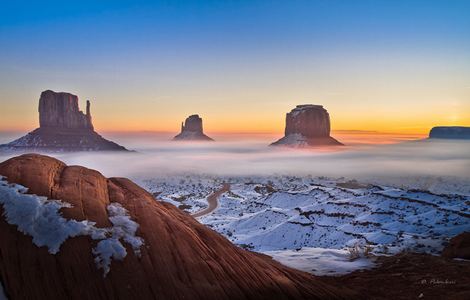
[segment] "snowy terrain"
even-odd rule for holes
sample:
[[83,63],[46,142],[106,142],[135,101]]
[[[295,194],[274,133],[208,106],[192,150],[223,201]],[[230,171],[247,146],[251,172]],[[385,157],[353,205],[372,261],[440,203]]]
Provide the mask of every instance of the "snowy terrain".
[[436,194],[423,190],[399,188],[358,183],[354,181],[316,177],[275,176],[267,177],[219,177],[188,175],[146,180],[141,183],[159,199],[172,203],[192,213],[206,207],[205,198],[225,182],[230,183],[231,189],[220,197],[219,206],[213,213],[199,218],[201,222],[222,234],[241,247],[270,255],[287,265],[318,274],[342,274],[358,268],[371,267],[374,256],[394,254],[403,250],[438,254],[451,236],[470,230],[470,199],[469,195]]
[[0,175],[0,203],[3,207],[6,220],[9,224],[16,225],[19,231],[32,237],[33,243],[39,247],[46,246],[50,254],[57,254],[60,250],[61,245],[69,238],[86,235],[99,242],[93,250],[97,267],[103,270],[105,277],[109,271],[112,259],[121,260],[128,254],[122,240],[130,245],[136,255],[140,255],[140,248],[145,242],[135,234],[139,225],[130,219],[127,210],[118,203],[112,203],[107,207],[110,222],[114,225],[108,228],[95,227],[96,223],[87,220],[79,221],[62,217],[59,209],[72,206],[68,203],[57,200],[51,200],[44,197],[26,193],[28,189],[18,184],[10,184]]

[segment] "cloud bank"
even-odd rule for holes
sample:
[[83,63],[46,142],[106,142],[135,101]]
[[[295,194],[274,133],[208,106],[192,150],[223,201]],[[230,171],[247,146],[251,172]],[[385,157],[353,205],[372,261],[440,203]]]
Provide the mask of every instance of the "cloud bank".
[[[420,186],[433,185],[442,181],[449,189],[462,190],[462,185],[470,186],[470,141],[415,140],[394,144],[366,145],[355,144],[344,148],[321,150],[305,150],[268,147],[267,140],[248,139],[236,141],[227,140],[220,142],[198,143],[183,143],[173,142],[162,139],[150,139],[146,136],[122,136],[114,137],[116,141],[136,150],[136,153],[85,152],[79,153],[57,153],[52,155],[69,164],[81,165],[98,170],[106,176],[128,177],[134,180],[180,174],[207,174],[217,176],[255,176],[280,175],[343,177],[376,183],[394,184],[406,186],[409,181],[420,182]],[[14,155],[4,153],[0,157],[1,161]]]

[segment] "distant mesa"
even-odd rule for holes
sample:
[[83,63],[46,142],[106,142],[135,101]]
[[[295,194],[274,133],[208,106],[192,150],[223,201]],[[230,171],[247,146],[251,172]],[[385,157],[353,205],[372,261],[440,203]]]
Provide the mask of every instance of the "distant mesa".
[[430,132],[429,137],[429,138],[438,139],[457,139],[470,140],[470,127],[458,126],[439,126],[437,127],[433,127]]
[[77,96],[69,93],[47,90],[42,92],[39,101],[39,119],[40,127],[20,138],[7,144],[0,145],[0,149],[15,150],[32,150],[57,151],[127,151],[127,149],[111,141],[105,139],[95,132],[93,127],[91,114],[90,101],[87,101],[86,112],[85,114],[79,109]]
[[213,141],[213,139],[204,134],[203,131],[202,118],[198,117],[200,116],[196,114],[188,117],[185,122],[181,124],[181,133],[175,136],[172,140],[181,141]]
[[339,146],[344,145],[330,136],[330,118],[328,112],[320,105],[307,104],[305,105],[298,105],[290,112],[286,114],[286,119],[285,136],[279,140],[271,144],[274,146],[309,147],[322,146]]

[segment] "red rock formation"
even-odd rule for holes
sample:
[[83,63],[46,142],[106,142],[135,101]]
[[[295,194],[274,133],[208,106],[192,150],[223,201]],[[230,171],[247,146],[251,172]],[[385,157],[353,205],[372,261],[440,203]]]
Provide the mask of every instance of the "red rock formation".
[[94,131],[91,114],[90,101],[87,101],[86,114],[79,110],[78,101],[78,97],[72,94],[61,92],[58,93],[48,90],[41,93],[39,101],[39,119],[40,127],[20,138],[10,143],[4,145],[0,145],[0,148],[9,150],[48,151],[88,151],[111,150],[126,151],[125,148],[111,141],[106,140]]
[[213,139],[207,136],[203,133],[202,118],[199,117],[199,115],[191,115],[185,120],[184,125],[182,122],[181,127],[181,133],[174,137],[174,140],[201,140],[212,141]]
[[319,137],[329,137],[330,133],[330,118],[328,112],[320,105],[299,105],[290,112],[286,114],[286,122],[285,135],[293,134],[298,133],[308,138]]
[[85,236],[70,238],[65,241],[56,255],[50,254],[44,246],[40,248],[34,245],[30,236],[20,233],[14,225],[8,224],[3,216],[3,208],[0,204],[0,235],[2,239],[0,246],[0,279],[8,296],[12,299],[318,299],[351,298],[353,294],[343,288],[325,284],[308,274],[283,266],[264,255],[253,253],[237,247],[220,235],[201,224],[172,205],[157,201],[148,193],[126,178],[106,178],[96,171],[76,166],[67,166],[56,159],[45,156],[30,154],[8,160],[0,164],[0,174],[6,177],[9,182],[23,185],[29,188],[29,192],[70,203],[74,207],[62,209],[63,217],[96,222],[99,227],[109,226],[110,222],[106,207],[109,203],[118,203],[128,211],[132,220],[139,224],[137,235],[144,240],[140,257],[135,255],[128,246],[126,257],[122,260],[112,260],[110,271],[105,278],[96,266],[91,252],[96,242]]
[[272,145],[301,146],[311,146],[334,145],[342,145],[342,144],[330,136],[330,118],[328,112],[320,105],[306,104],[308,105],[298,105],[290,112],[286,114],[286,119],[285,136],[281,139],[271,144]]
[[470,259],[470,232],[464,232],[452,238],[449,243],[444,249],[442,253],[442,256],[449,258],[455,258]]
[[39,101],[39,109],[40,127],[52,127],[92,129],[93,131],[93,126],[91,121],[90,102],[87,100],[87,111],[86,115],[81,111],[79,110],[78,101],[78,96],[68,93],[61,92],[57,93],[47,89],[46,91],[42,92]]

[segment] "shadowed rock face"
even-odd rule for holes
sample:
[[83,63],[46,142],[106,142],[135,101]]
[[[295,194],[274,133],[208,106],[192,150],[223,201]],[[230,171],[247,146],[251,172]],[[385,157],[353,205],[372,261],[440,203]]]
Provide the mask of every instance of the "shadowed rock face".
[[470,232],[464,232],[452,238],[449,243],[444,249],[441,255],[448,258],[455,258],[470,259]]
[[286,120],[285,135],[294,134],[301,134],[307,138],[320,137],[329,137],[330,133],[330,118],[328,113],[322,106],[318,105],[299,105],[290,112],[286,114]]
[[86,114],[79,110],[78,101],[78,97],[72,94],[61,92],[58,93],[48,90],[41,93],[39,101],[39,119],[40,127],[20,138],[8,144],[0,146],[1,149],[30,151],[28,150],[59,151],[91,151],[110,150],[127,151],[124,147],[105,139],[95,132],[93,127],[91,114],[90,101],[87,101]]
[[212,141],[213,139],[205,135],[203,132],[202,118],[199,117],[199,115],[190,115],[181,126],[181,133],[174,137],[174,140],[189,140]]
[[430,132],[429,137],[429,138],[450,139],[459,139],[470,140],[470,127],[458,126],[450,126],[448,127],[444,126],[440,126],[438,127],[433,127]]
[[339,142],[330,136],[330,118],[328,112],[320,105],[306,104],[308,105],[299,105],[290,112],[286,114],[286,119],[285,136],[281,139],[271,144],[272,145],[301,146],[320,146],[343,145]]
[[0,204],[0,278],[9,299],[340,299],[351,299],[352,295],[349,290],[326,284],[313,276],[281,265],[267,256],[250,252],[237,247],[221,236],[170,204],[157,201],[148,193],[126,178],[106,178],[96,171],[77,166],[67,166],[61,161],[45,156],[30,154],[10,159],[0,164],[0,175],[5,176],[8,182],[20,184],[29,188],[28,192],[69,203],[72,207],[61,209],[64,219],[96,222],[96,227],[109,227],[111,222],[107,206],[117,203],[127,210],[132,221],[138,224],[136,235],[144,241],[140,255],[136,255],[125,242],[127,254],[122,260],[113,259],[106,277],[96,266],[92,251],[97,243],[88,236],[70,237],[62,244],[58,253],[50,254],[46,247],[37,247],[30,236],[19,232],[16,226],[7,223],[3,213],[5,208]]
[[39,108],[40,128],[46,128],[48,127],[53,128],[60,127],[64,128],[83,129],[89,129],[93,130],[93,127],[91,119],[90,106],[90,101],[87,101],[87,109],[85,114],[79,110],[78,101],[78,97],[69,93],[60,92],[56,93],[50,90],[48,90],[41,93],[41,96],[39,102]]

